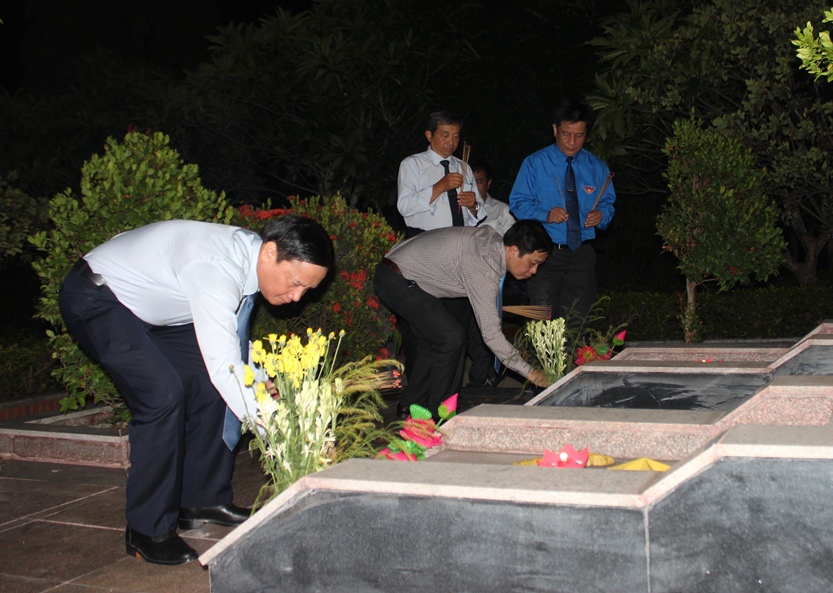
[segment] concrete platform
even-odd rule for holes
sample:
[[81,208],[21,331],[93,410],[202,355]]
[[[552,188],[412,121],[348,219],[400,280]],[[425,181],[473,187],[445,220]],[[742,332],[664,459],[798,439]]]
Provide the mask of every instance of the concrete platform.
[[[523,406],[482,405],[466,411],[446,424],[445,445],[421,463],[354,460],[300,480],[256,516],[199,557],[211,570],[212,593],[300,591],[389,591],[568,592],[585,591],[667,593],[687,591],[762,591],[797,592],[833,590],[833,567],[828,558],[833,542],[833,514],[827,502],[833,481],[833,370],[828,371],[832,342],[828,324],[790,347],[719,347],[696,350],[699,361],[684,347],[662,355],[657,350],[581,367]],[[661,375],[657,383],[679,382],[701,390],[712,386],[711,375],[724,390],[753,377],[754,386],[730,406],[712,410],[626,409],[539,405],[581,376],[596,388],[611,374],[629,379]],[[668,472],[614,472],[602,469],[568,470],[515,465],[517,461],[569,444],[623,460],[640,457],[664,460],[672,466]],[[735,360],[715,360],[717,351],[729,356]]]

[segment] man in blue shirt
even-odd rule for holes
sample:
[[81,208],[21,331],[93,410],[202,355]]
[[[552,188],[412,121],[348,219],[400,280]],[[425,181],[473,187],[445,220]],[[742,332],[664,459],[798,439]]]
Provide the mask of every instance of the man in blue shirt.
[[510,207],[516,218],[542,221],[555,246],[551,256],[527,284],[531,305],[552,305],[553,317],[564,317],[571,328],[576,329],[585,318],[596,299],[595,252],[591,242],[595,237],[595,228],[606,229],[614,216],[615,190],[610,183],[600,197],[610,172],[605,163],[583,147],[593,122],[593,112],[589,106],[574,100],[564,100],[555,111],[553,121],[555,143],[528,156],[523,162],[510,195]]

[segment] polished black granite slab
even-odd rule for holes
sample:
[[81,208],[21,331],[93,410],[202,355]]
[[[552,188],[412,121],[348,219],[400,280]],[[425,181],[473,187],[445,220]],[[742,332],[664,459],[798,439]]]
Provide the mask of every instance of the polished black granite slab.
[[829,502],[833,489],[833,460],[735,458],[722,460],[677,488],[671,496],[658,502],[649,514],[651,593],[745,593],[754,591],[788,593],[833,592],[833,508]]
[[581,373],[535,404],[541,406],[562,406],[692,410],[730,410],[741,404],[773,380],[770,374],[682,373],[657,373],[645,372],[635,373],[613,371],[603,372]]
[[645,526],[642,511],[630,509],[511,504],[468,500],[320,491],[310,493],[281,516],[267,522],[211,564],[212,593],[287,592],[367,593],[371,592],[422,593],[432,591],[494,593],[647,591],[648,576],[645,552]]

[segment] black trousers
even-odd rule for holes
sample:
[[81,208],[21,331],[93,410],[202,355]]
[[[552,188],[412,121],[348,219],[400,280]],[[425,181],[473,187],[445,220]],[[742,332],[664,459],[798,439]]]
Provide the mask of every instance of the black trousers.
[[156,537],[175,530],[180,508],[222,505],[232,503],[231,477],[235,457],[221,439],[226,405],[212,384],[200,352],[193,325],[158,327],[143,322],[121,303],[107,286],[97,286],[74,269],[64,281],[59,299],[61,313],[69,331],[82,347],[104,367],[124,397],[132,413],[129,429],[131,466],[126,487],[126,523],[140,534]]
[[[403,343],[410,368],[406,364],[407,385],[400,396],[400,404],[406,408],[414,403],[429,409],[436,417],[440,403],[458,391],[461,387],[468,332],[468,315],[460,316],[460,310],[471,310],[467,299],[439,299],[422,290],[416,283],[405,278],[386,266],[379,264],[376,269],[374,287],[380,299],[396,314],[398,321],[407,323],[410,343]],[[403,340],[407,337],[403,331]]]
[[538,269],[537,273],[529,279],[527,287],[530,305],[551,305],[553,318],[564,317],[568,327],[575,330],[586,317],[597,297],[595,269],[596,253],[591,243],[584,243],[575,251],[556,245],[552,253]]

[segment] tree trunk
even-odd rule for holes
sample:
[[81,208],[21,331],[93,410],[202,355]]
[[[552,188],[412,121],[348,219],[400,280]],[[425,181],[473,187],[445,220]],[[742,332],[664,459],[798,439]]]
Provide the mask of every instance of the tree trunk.
[[695,303],[695,295],[697,283],[686,277],[686,301],[682,315],[682,322],[684,333],[684,338],[686,343],[701,342],[700,330],[701,326]]
[[827,243],[830,237],[830,233],[824,233],[818,236],[813,235],[813,230],[805,225],[800,209],[794,208],[789,210],[789,217],[786,224],[794,233],[804,253],[804,261],[799,261],[792,251],[787,250],[786,267],[794,273],[800,286],[808,286],[817,283],[817,266],[819,255]]
[[[791,252],[787,250],[786,266],[795,276],[799,286],[809,286],[817,282],[817,266],[818,254],[824,244],[822,243],[815,252],[805,252],[804,260],[799,262]],[[818,243],[818,241],[813,241],[813,243]]]

